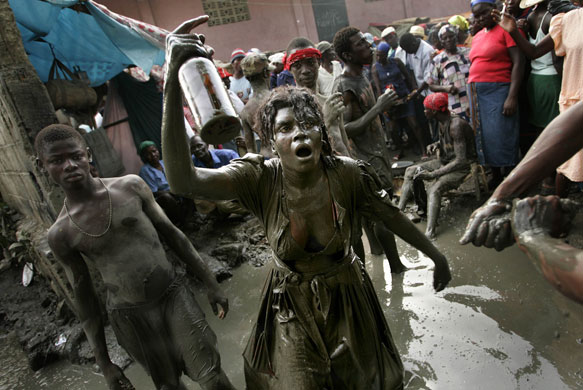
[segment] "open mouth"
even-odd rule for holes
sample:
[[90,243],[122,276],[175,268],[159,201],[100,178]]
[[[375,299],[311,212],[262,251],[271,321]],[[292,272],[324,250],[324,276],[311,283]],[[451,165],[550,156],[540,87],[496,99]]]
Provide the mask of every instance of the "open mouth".
[[309,157],[312,153],[312,151],[310,147],[306,145],[301,145],[303,146],[299,146],[296,150],[296,156],[302,158]]

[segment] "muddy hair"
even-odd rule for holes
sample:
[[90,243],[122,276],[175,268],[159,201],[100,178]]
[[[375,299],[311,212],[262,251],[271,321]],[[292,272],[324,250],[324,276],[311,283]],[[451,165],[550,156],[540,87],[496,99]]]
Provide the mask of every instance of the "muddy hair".
[[285,108],[291,108],[296,119],[301,122],[307,120],[307,114],[314,114],[318,120],[320,130],[322,134],[322,156],[332,156],[332,151],[331,146],[322,114],[321,108],[315,97],[308,89],[290,86],[283,86],[273,90],[264,101],[258,110],[256,116],[256,124],[259,129],[262,142],[268,143],[276,138],[274,130],[275,124],[275,120],[278,110]]
[[310,40],[304,37],[297,37],[293,39],[288,43],[288,45],[286,51],[288,54],[291,50],[298,49],[310,48],[314,48],[316,47],[314,43]]
[[54,142],[73,138],[79,142],[83,148],[88,147],[84,139],[79,132],[69,125],[59,124],[53,124],[42,129],[37,135],[35,139],[34,145],[38,158],[42,159],[44,152],[46,146]]
[[334,36],[333,41],[333,45],[336,52],[339,57],[342,61],[346,62],[346,58],[342,55],[346,52],[351,52],[351,45],[350,38],[356,34],[360,33],[360,30],[354,27],[348,26],[339,30]]

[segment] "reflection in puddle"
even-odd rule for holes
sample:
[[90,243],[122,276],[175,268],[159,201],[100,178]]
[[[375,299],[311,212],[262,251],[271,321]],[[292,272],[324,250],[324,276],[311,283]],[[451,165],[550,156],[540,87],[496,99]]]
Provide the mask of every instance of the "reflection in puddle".
[[[548,286],[516,248],[498,254],[491,251],[456,245],[453,236],[448,239],[445,233],[437,242],[451,261],[453,278],[448,288],[437,294],[432,289],[432,264],[430,260],[399,241],[399,246],[404,262],[410,269],[403,274],[392,276],[387,261],[379,256],[367,256],[367,266],[406,370],[406,389],[583,389],[580,363],[583,359],[583,345],[576,340],[583,340],[583,316],[581,306],[568,301]],[[268,269],[244,264],[233,272],[235,276],[221,284],[231,303],[227,319],[222,321],[213,316],[204,294],[198,294],[197,298],[218,338],[222,364],[227,374],[237,388],[244,389],[242,353],[257,313],[261,291]],[[0,337],[0,389],[102,390],[106,388],[103,378],[88,366],[78,367],[62,362],[34,373],[29,370],[21,353],[13,353],[19,348]],[[140,367],[133,365],[125,373],[139,390],[154,390],[152,383]],[[188,389],[199,389],[197,385],[185,379]]]

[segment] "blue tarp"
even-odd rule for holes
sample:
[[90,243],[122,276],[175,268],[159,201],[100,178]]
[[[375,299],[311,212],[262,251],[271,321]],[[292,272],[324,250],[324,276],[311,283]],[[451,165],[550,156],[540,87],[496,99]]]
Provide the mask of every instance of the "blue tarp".
[[[22,35],[24,47],[42,82],[48,81],[49,71],[55,56],[71,70],[76,66],[87,73],[92,86],[100,85],[112,78],[129,65],[138,65],[148,74],[153,65],[162,65],[164,61],[164,51],[127,26],[120,23],[107,15],[90,1],[68,0],[8,0]],[[90,14],[67,8],[76,4],[84,5]]]

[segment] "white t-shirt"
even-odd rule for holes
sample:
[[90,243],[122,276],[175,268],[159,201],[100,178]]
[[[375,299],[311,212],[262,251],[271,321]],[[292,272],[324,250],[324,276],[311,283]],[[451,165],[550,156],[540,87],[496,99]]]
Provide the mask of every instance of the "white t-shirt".
[[342,68],[341,64],[337,61],[332,61],[333,71],[331,75],[324,67],[320,66],[317,84],[318,84],[318,92],[322,95],[327,96],[331,96],[335,78],[339,76],[342,72]]
[[248,100],[252,92],[252,88],[250,82],[244,77],[239,79],[235,79],[232,75],[230,78],[230,86],[229,90],[233,91],[240,99],[244,101]]

